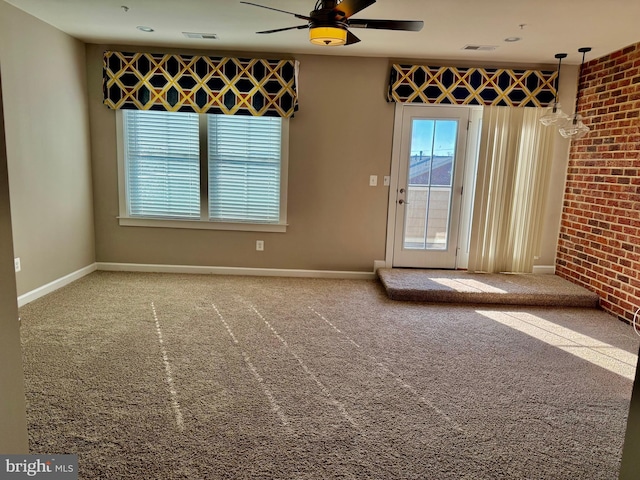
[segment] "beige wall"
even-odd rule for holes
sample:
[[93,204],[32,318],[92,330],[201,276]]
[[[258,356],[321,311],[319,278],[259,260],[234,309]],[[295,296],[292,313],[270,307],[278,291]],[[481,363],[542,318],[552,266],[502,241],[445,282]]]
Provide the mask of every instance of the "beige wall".
[[[94,178],[97,261],[101,262],[335,270],[371,271],[374,260],[385,259],[388,188],[382,186],[382,176],[390,173],[394,107],[385,98],[389,68],[389,59],[306,55],[296,57],[301,62],[299,83],[300,110],[290,122],[290,153],[288,215],[290,226],[286,234],[121,227],[117,223],[118,205],[115,123],[115,113],[102,105],[102,55],[107,46],[87,45],[87,54]],[[557,136],[552,185],[549,190],[541,252],[535,265],[554,266],[567,162],[568,142]],[[568,67],[563,70],[561,90],[566,110],[572,110],[577,68]],[[371,174],[379,175],[379,187],[368,187],[368,179]],[[265,240],[265,252],[255,252],[255,242],[259,239]],[[121,47],[114,47],[124,51],[141,51],[140,47]],[[222,52],[197,52],[221,56]],[[163,49],[172,54],[180,50]],[[554,68],[537,65],[531,68]]]
[[24,453],[28,451],[22,364],[21,357],[15,277],[13,266],[13,254],[10,207],[9,200],[6,150],[4,129],[2,93],[0,81],[0,366],[0,452],[4,454],[12,454]]
[[86,72],[84,44],[0,0],[0,55],[3,85],[13,236],[15,255],[21,258],[22,271],[16,275],[18,294],[23,294],[95,262],[88,113],[86,95]]
[[[223,266],[356,271],[372,271],[374,260],[384,259],[388,189],[382,185],[382,175],[389,175],[394,107],[384,100],[389,61],[382,59],[317,56],[300,56],[299,98],[300,108],[290,123],[288,214],[289,227],[286,233],[266,233],[123,227],[117,223],[118,205],[115,123],[115,113],[102,105],[102,55],[105,47],[89,45],[87,51],[95,199],[96,253],[98,262],[114,262],[183,265]],[[369,175],[379,175],[379,187],[368,187]],[[255,252],[255,242],[259,239],[265,240],[265,252]]]

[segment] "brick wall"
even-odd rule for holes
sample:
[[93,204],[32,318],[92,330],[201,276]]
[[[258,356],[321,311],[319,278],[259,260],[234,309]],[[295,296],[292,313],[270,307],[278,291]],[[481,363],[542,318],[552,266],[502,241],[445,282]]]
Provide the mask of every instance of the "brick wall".
[[604,309],[624,320],[630,321],[640,304],[640,42],[585,64],[580,77],[581,98],[577,107],[591,131],[582,139],[572,141],[568,170],[556,264],[557,274],[598,293]]

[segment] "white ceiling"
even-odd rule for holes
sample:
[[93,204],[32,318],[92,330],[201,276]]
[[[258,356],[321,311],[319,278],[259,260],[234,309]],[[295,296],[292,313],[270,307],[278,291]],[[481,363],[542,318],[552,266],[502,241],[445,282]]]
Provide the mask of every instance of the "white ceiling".
[[[425,26],[421,32],[410,32],[352,29],[362,41],[354,45],[338,47],[322,47],[309,44],[307,30],[295,30],[259,36],[255,31],[299,25],[305,22],[286,14],[241,4],[239,0],[6,0],[7,2],[75,37],[89,43],[159,46],[226,52],[276,52],[282,54],[317,54],[390,57],[397,59],[455,60],[467,63],[471,62],[523,64],[555,64],[554,53],[568,52],[566,63],[580,64],[579,47],[590,46],[594,50],[587,55],[587,60],[599,57],[639,41],[640,0],[381,0],[354,16],[354,18],[407,20],[424,20]],[[316,0],[251,0],[255,3],[305,15],[313,9]],[[219,40],[196,40],[184,38],[182,32],[216,33]],[[495,51],[462,51],[466,44],[498,46]],[[135,28],[140,25],[152,27],[154,32],[145,34]],[[508,43],[503,39],[514,36],[521,37],[520,42]],[[125,12],[121,5],[129,6],[129,11]]]

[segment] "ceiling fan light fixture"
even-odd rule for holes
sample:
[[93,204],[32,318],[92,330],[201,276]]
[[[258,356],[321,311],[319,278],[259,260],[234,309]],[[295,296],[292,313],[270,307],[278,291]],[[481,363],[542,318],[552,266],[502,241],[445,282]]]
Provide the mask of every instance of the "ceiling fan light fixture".
[[240,3],[291,15],[300,20],[308,22],[302,25],[258,31],[257,34],[268,34],[293,30],[309,29],[309,39],[312,44],[322,46],[354,45],[361,40],[348,29],[352,27],[379,30],[395,30],[419,32],[423,27],[424,21],[372,19],[365,19],[359,18],[351,21],[351,16],[374,4],[377,0],[317,0],[314,8],[308,16],[247,1],[241,0]]
[[311,43],[316,45],[325,46],[336,46],[345,45],[347,38],[347,29],[331,26],[310,27],[309,34]]

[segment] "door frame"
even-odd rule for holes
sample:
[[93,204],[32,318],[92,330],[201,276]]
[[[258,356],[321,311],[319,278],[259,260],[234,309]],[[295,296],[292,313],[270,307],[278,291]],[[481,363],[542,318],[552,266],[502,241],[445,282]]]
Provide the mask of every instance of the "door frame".
[[[470,228],[465,226],[470,224],[473,207],[473,200],[475,192],[475,177],[482,110],[481,106],[462,105],[445,105],[450,108],[465,108],[469,110],[470,125],[468,131],[466,142],[465,154],[463,158],[464,165],[463,188],[463,204],[459,218],[460,226],[458,230],[458,245],[467,245],[470,237]],[[387,221],[387,232],[384,267],[392,269],[394,256],[396,219],[397,212],[396,203],[398,199],[398,190],[403,119],[405,108],[424,108],[430,106],[423,104],[411,104],[395,103],[390,179]],[[466,268],[468,259],[468,251],[466,255],[458,255],[455,268]],[[438,104],[433,106],[441,107],[446,106]]]

